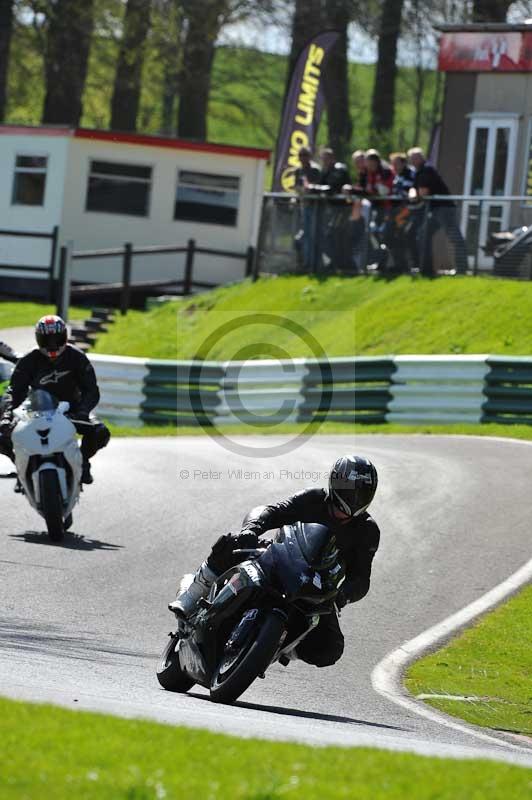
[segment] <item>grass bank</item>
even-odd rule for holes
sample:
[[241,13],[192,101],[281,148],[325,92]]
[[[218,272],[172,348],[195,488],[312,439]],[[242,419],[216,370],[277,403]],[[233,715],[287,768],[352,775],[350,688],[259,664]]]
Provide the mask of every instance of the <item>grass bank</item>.
[[[532,736],[532,696],[530,679],[532,674],[532,586],[528,586],[502,606],[483,618],[441,650],[416,662],[407,672],[405,683],[412,695],[430,695],[425,701],[436,708],[480,726]],[[447,695],[447,699],[434,696]]]
[[[49,314],[56,314],[56,306],[48,304],[20,301],[0,301],[0,329],[7,328],[29,326],[34,325],[40,317]],[[90,309],[77,307],[72,307],[70,310],[70,318],[73,320],[81,320],[90,317]]]
[[48,706],[0,700],[0,732],[3,758],[0,763],[1,800],[39,800],[46,797],[62,800],[81,798],[85,800],[146,800],[150,799],[185,800],[200,798],[242,800],[351,800],[361,797],[382,800],[504,800],[511,797],[525,797],[530,785],[530,773],[524,768],[485,761],[456,761],[366,749],[317,748],[300,745],[238,739],[208,732],[83,712],[74,712]]
[[[255,284],[248,281],[170,303],[147,312],[129,312],[125,318],[118,318],[107,334],[99,337],[95,352],[147,357],[188,359],[198,356],[211,359],[274,357],[312,357],[323,352],[329,356],[452,353],[482,353],[524,355],[532,353],[532,327],[529,323],[532,307],[532,284],[500,279],[455,276],[436,279],[402,276],[392,280],[370,277],[317,279],[306,276],[281,276],[261,279]],[[259,314],[269,314],[279,318],[261,322],[252,318]]]

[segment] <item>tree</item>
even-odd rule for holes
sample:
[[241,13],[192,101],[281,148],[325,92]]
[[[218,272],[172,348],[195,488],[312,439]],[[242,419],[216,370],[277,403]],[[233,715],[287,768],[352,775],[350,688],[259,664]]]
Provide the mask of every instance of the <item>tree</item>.
[[128,0],[125,12],[122,39],[115,76],[114,89],[111,104],[111,128],[115,130],[135,131],[140,98],[142,70],[145,50],[145,45],[150,26],[151,0]]
[[78,125],[82,114],[82,97],[85,84],[93,25],[93,0],[49,0],[46,4],[47,28],[45,51],[45,75],[46,91],[42,119],[42,123]]
[[390,133],[394,125],[395,103],[395,94],[397,71],[397,49],[401,28],[401,24],[404,0],[384,0],[382,8],[378,46],[378,54],[372,99],[371,129],[380,137]]
[[507,15],[509,8],[512,4],[513,0],[474,0],[473,5],[473,22],[483,23],[484,22],[506,22]]
[[186,20],[182,70],[180,77],[180,97],[178,117],[178,136],[202,140],[207,139],[207,112],[215,44],[225,15],[228,10],[228,0],[181,0]]
[[176,129],[176,105],[179,94],[179,81],[182,61],[183,41],[182,43],[183,9],[180,0],[153,0],[153,6],[151,40],[150,44],[153,48],[152,54],[154,54],[161,68],[160,85],[160,93],[161,115],[160,132],[169,135],[174,134]]
[[9,59],[10,45],[13,27],[13,12],[14,0],[0,0],[0,122],[4,122],[6,108],[7,96],[7,82]]
[[347,51],[348,47],[348,25],[354,19],[355,11],[355,0],[329,0],[325,5],[325,13],[324,17],[325,27],[340,31],[340,37],[329,54],[323,80],[325,98],[327,113],[329,143],[339,159],[345,159],[350,145],[353,126],[349,110],[349,92]]

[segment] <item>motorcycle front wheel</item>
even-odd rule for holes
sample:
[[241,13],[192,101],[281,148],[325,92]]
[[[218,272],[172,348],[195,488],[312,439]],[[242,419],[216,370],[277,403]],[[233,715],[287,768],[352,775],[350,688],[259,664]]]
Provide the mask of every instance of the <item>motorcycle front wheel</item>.
[[52,541],[61,541],[64,535],[63,510],[63,502],[57,473],[53,470],[49,469],[42,471],[39,475],[40,501],[42,514],[45,520],[49,536]]
[[178,634],[172,634],[168,643],[164,650],[157,668],[157,679],[159,683],[166,691],[185,693],[196,683],[182,670],[176,648],[179,638]]
[[285,627],[285,623],[277,613],[270,612],[262,619],[259,629],[236,651],[224,651],[222,658],[212,677],[210,691],[210,697],[213,701],[223,703],[232,703],[251,685],[253,681],[267,669],[276,651]]

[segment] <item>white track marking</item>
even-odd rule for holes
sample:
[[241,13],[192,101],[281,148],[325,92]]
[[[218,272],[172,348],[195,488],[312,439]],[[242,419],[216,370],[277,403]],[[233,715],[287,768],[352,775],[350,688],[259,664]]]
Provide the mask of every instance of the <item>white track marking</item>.
[[445,715],[415,700],[403,687],[401,679],[406,667],[417,658],[441,645],[454,634],[473,620],[494,607],[522,587],[532,579],[532,559],[506,580],[469,605],[427,630],[390,653],[373,669],[371,677],[373,688],[381,695],[410,711],[437,723],[470,735],[486,742],[529,752],[531,751],[509,743],[504,739],[493,736],[462,723],[456,722]]

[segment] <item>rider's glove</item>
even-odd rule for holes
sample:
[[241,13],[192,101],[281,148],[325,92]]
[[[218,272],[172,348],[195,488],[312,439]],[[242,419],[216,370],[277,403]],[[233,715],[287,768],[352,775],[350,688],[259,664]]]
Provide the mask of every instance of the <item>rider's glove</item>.
[[0,417],[0,436],[10,436],[13,426],[13,421],[11,417],[7,416]]
[[257,548],[259,544],[259,540],[257,534],[250,532],[244,532],[232,537],[235,549],[252,549]]
[[339,611],[349,602],[349,598],[347,596],[345,592],[341,587],[338,592],[334,601],[334,602]]

